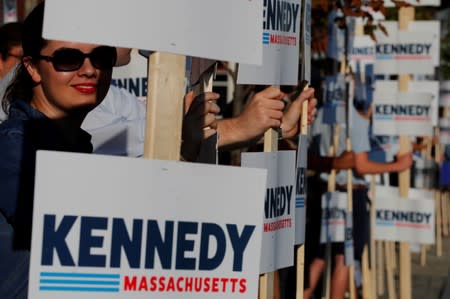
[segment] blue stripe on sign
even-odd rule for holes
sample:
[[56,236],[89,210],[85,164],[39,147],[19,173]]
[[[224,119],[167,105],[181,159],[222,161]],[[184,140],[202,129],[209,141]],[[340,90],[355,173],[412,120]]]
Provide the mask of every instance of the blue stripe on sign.
[[86,278],[103,278],[120,279],[120,274],[104,274],[84,273],[69,273],[49,272],[41,272],[40,275],[42,277],[65,277]]
[[59,287],[45,286],[41,286],[39,291],[67,291],[74,292],[72,291],[79,292],[119,292],[120,288],[99,288],[79,287]]
[[113,285],[117,286],[121,284],[119,280],[115,280],[105,281],[98,280],[92,281],[94,280],[78,280],[58,279],[41,279],[39,284],[76,284],[97,285]]
[[267,32],[263,32],[263,44],[269,44],[269,33]]
[[394,223],[390,221],[376,221],[377,226],[378,225],[387,226],[394,226]]
[[296,208],[304,208],[305,206],[305,198],[303,197],[296,197]]

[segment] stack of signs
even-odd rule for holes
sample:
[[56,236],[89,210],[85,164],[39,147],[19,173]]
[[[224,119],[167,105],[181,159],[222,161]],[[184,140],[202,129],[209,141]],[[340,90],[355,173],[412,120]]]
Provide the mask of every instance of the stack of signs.
[[398,22],[389,21],[382,24],[387,28],[388,36],[379,30],[375,31],[377,41],[376,50],[375,73],[378,74],[425,74],[434,75],[435,71],[435,67],[439,66],[440,23],[437,21],[421,21],[411,22],[408,31],[402,31],[398,30]]
[[[283,85],[298,85],[298,67],[299,55],[300,33],[300,26],[301,4],[300,0],[288,0],[284,1],[272,0],[265,0],[263,10],[263,19],[259,26],[262,26],[262,37],[263,51],[262,58],[263,64],[259,66],[244,64],[239,64],[238,76],[237,83],[242,84]],[[247,18],[252,22],[257,22],[258,20]]]
[[378,186],[376,193],[376,216],[375,239],[380,240],[396,241],[403,242],[429,244],[433,244],[435,239],[435,216],[434,197],[433,192],[415,189],[409,189],[408,201],[399,197],[398,188]]
[[[37,299],[58,298],[77,299],[84,295],[90,298],[235,298],[257,298],[261,246],[263,206],[267,170],[249,169],[178,162],[135,159],[119,157],[61,153],[40,151],[37,155],[37,160],[30,270],[28,298]],[[227,188],[223,188],[222,181],[227,181]]]
[[267,273],[293,265],[294,259],[295,216],[295,195],[296,191],[295,182],[295,151],[278,151],[280,152],[260,153],[242,153],[242,167],[250,167],[263,168],[268,170],[266,195],[264,202],[258,203],[264,207],[262,246],[260,265],[260,274]]
[[398,86],[396,82],[382,81],[377,81],[375,90],[373,108],[373,131],[375,135],[388,135],[393,136],[397,135],[416,136],[432,136],[433,132],[433,125],[437,124],[437,102],[433,106],[433,99],[437,101],[436,96],[436,82],[421,82],[415,81],[410,84],[410,92],[398,92]]
[[450,116],[448,112],[450,108],[450,81],[442,81],[440,87],[439,106],[443,108],[444,112],[443,117],[439,119],[440,137],[440,143],[445,144],[450,144]]

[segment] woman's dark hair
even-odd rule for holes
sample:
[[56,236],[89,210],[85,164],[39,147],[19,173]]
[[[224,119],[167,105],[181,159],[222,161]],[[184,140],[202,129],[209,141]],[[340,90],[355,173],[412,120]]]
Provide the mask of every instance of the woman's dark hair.
[[[46,45],[46,40],[42,38],[42,33],[44,9],[44,1],[36,6],[25,19],[23,23],[22,39],[23,56],[24,58],[29,57],[34,61],[34,57],[38,57],[42,48]],[[9,105],[13,102],[18,99],[25,101],[30,102],[32,98],[34,83],[26,68],[25,67],[23,61],[17,66],[15,77],[7,88],[4,96],[2,100],[2,108],[7,113],[9,109]]]

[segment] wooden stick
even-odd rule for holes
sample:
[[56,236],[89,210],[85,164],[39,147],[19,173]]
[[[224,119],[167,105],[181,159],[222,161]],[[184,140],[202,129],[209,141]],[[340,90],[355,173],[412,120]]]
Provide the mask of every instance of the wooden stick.
[[372,285],[371,272],[369,268],[369,249],[368,245],[365,245],[364,248],[362,256],[362,282],[363,290],[362,288],[363,294],[362,292],[363,299],[367,299],[371,298],[372,294]]
[[[411,299],[412,295],[411,293],[412,289],[411,278],[411,256],[409,243],[401,242],[400,245],[400,299]],[[399,29],[404,31],[408,30],[409,23],[414,20],[415,11],[413,7],[402,7],[399,11]],[[410,169],[400,172],[399,177],[399,181],[400,197],[407,198],[410,184]],[[399,74],[399,89],[402,93],[408,91],[408,87],[410,79],[410,76],[406,74]],[[399,154],[404,154],[410,151],[411,144],[407,136],[400,136],[400,147]]]
[[183,102],[185,79],[185,57],[183,56],[156,52],[150,55],[148,66],[149,81],[148,86],[149,91],[147,99],[147,117],[144,148],[144,158],[150,159],[173,160],[179,160],[180,156],[181,136],[181,132],[183,113]]
[[389,242],[384,242],[385,254],[385,260],[386,274],[388,290],[388,298],[391,299],[396,299],[396,295],[394,283],[394,275],[392,267],[391,255],[389,251],[390,251],[390,247],[388,243]]
[[383,241],[376,241],[377,251],[377,295],[379,296],[383,296],[385,291],[384,281],[384,273],[383,248]]
[[[296,299],[303,299],[304,285],[304,265],[305,245],[300,243],[296,250],[296,258],[297,262],[296,269]],[[302,110],[300,130],[300,134],[306,136],[308,132],[308,102],[306,99],[302,104]],[[309,87],[305,86],[304,91]]]
[[[330,298],[331,274],[331,263],[332,265],[331,256],[331,243],[327,241],[325,249],[325,263],[326,261],[325,270],[325,275],[323,285],[322,298],[326,299]],[[335,125],[333,135],[333,143],[330,147],[329,152],[329,156],[334,157],[336,153],[339,146],[339,141],[340,131],[341,127],[339,125]],[[328,192],[334,192],[336,189],[336,170],[332,169],[329,175],[328,180],[328,186],[327,188]]]

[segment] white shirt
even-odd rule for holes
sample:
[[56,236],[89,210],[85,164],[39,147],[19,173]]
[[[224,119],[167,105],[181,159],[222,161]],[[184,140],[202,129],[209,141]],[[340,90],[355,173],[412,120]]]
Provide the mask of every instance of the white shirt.
[[89,113],[82,124],[82,128],[92,135],[92,142],[95,154],[101,154],[139,157],[143,155],[144,147],[144,139],[146,119],[146,105],[137,99],[138,98],[123,88],[121,88],[111,85],[107,94],[102,103]]

